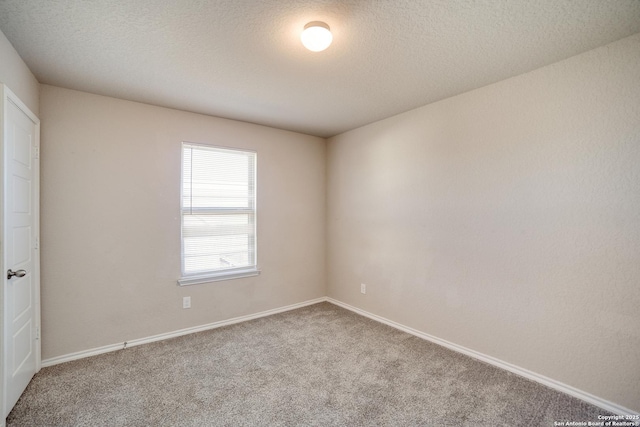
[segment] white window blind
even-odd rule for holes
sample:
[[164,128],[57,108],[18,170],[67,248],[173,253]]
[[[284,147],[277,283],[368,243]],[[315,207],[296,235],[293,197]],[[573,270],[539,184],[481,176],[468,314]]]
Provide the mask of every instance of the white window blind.
[[245,273],[257,271],[256,242],[256,153],[252,152],[188,143],[183,143],[182,190],[182,278],[194,277],[229,278]]

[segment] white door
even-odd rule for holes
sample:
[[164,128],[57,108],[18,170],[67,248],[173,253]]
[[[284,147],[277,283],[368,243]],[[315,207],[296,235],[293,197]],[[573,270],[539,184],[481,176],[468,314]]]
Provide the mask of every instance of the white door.
[[3,155],[2,184],[2,233],[3,287],[2,350],[3,380],[3,417],[7,416],[34,375],[40,369],[39,310],[39,256],[38,252],[39,236],[39,121],[7,88],[3,86],[3,132],[2,151]]

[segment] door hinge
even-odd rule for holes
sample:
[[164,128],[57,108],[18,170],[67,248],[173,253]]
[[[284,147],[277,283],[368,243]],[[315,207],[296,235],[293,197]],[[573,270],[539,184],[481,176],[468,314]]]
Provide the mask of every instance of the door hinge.
[[40,151],[39,147],[34,147],[34,157],[35,159],[39,159],[39,151]]
[[35,237],[35,245],[34,249],[38,250],[39,248],[39,237]]
[[38,326],[36,329],[35,339],[38,340],[40,339],[40,329]]

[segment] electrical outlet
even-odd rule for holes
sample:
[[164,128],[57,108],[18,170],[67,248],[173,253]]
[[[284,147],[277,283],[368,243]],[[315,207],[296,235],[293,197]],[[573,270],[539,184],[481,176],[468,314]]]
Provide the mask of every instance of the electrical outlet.
[[363,284],[362,282],[360,290],[362,294],[366,294],[366,284]]
[[190,296],[185,296],[187,297],[183,297],[183,309],[187,309],[191,308],[191,300]]

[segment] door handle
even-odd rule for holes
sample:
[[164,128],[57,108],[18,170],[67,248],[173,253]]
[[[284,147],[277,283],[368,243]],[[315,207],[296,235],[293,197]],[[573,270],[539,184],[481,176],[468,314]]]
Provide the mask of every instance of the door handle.
[[24,270],[18,270],[15,272],[10,269],[7,272],[7,279],[11,279],[14,276],[21,277],[23,277],[28,273]]

